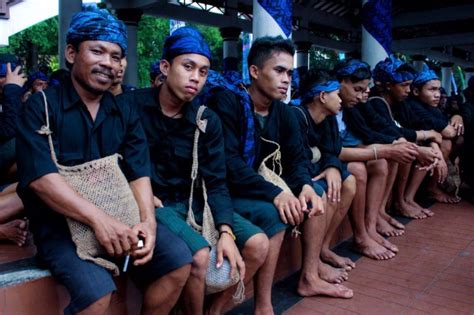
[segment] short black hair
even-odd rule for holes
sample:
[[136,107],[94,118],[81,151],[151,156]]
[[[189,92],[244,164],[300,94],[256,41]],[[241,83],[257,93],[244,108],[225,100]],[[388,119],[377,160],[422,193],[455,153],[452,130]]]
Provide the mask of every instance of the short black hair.
[[329,81],[336,80],[335,76],[329,71],[325,69],[319,68],[315,68],[307,71],[303,77],[301,81],[299,91],[302,98],[302,105],[312,101],[304,98],[305,94],[309,92],[315,85],[319,84],[323,84]]
[[336,74],[337,80],[341,82],[345,79],[349,79],[350,81],[354,83],[368,79],[372,79],[372,74],[370,70],[370,67],[367,63],[367,67],[361,67],[359,68],[350,75],[341,75],[339,70],[340,70],[348,66],[352,63],[356,63],[354,62],[360,63],[360,61],[355,59],[350,59],[339,62],[334,68],[334,73]]
[[285,39],[281,36],[272,37],[266,36],[257,39],[254,41],[248,55],[248,66],[254,65],[260,68],[262,67],[266,60],[270,59],[274,53],[278,53],[282,52],[290,54],[292,57],[295,53],[295,47],[293,43],[290,39]]

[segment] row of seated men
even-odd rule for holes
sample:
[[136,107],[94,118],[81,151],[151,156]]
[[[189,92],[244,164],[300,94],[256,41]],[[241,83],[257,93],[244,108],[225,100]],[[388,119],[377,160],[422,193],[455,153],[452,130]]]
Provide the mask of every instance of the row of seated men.
[[[57,84],[45,90],[46,107],[41,93],[34,93],[23,103],[20,89],[26,79],[10,61],[2,65],[2,114],[1,128],[10,130],[16,144],[15,160],[18,183],[7,186],[1,193],[2,236],[23,246],[29,229],[33,234],[38,260],[69,291],[70,301],[64,312],[68,314],[104,314],[116,289],[110,270],[78,257],[65,217],[88,225],[110,260],[122,266],[129,255],[133,258],[127,273],[143,293],[142,314],[168,314],[182,295],[181,306],[185,314],[221,314],[237,288],[232,287],[208,297],[205,305],[205,278],[210,258],[210,243],[187,223],[195,131],[199,130],[197,173],[205,184],[207,199],[218,233],[216,267],[221,267],[225,258],[246,284],[254,280],[254,314],[274,314],[271,299],[272,284],[285,231],[290,227],[301,238],[303,253],[302,268],[296,291],[302,296],[324,295],[339,298],[351,298],[355,292],[343,284],[356,265],[351,259],[337,255],[330,247],[335,231],[348,212],[354,235],[354,249],[373,260],[386,260],[396,256],[399,249],[383,236],[402,236],[405,227],[385,211],[392,202],[403,216],[422,220],[435,214],[415,202],[415,195],[424,178],[428,177],[428,190],[437,201],[458,203],[459,197],[445,193],[440,187],[448,175],[448,162],[455,164],[464,128],[462,117],[456,114],[449,119],[439,116],[440,81],[432,71],[414,72],[408,65],[393,57],[379,63],[373,72],[376,96],[368,98],[372,72],[366,63],[356,60],[344,61],[332,70],[311,69],[301,81],[299,107],[283,104],[292,80],[294,47],[291,41],[276,37],[264,37],[253,42],[248,59],[251,84],[245,87],[209,70],[212,59],[209,47],[199,32],[189,27],[180,28],[166,39],[159,64],[160,74],[153,87],[129,91],[121,84],[126,65],[126,30],[122,23],[105,10],[89,9],[74,15],[67,36],[67,45],[64,54],[69,70]],[[78,165],[117,153],[122,156],[121,166],[139,207],[141,223],[131,227],[108,215],[75,191],[60,174],[52,157],[45,125],[49,126],[57,163],[66,166]],[[198,222],[202,222],[203,186],[198,185],[191,207]],[[273,170],[289,189],[271,181],[258,170],[265,166]],[[199,123],[195,118],[202,103],[206,105]],[[143,240],[145,246],[138,248],[139,238]],[[265,161],[278,150],[273,160]]]

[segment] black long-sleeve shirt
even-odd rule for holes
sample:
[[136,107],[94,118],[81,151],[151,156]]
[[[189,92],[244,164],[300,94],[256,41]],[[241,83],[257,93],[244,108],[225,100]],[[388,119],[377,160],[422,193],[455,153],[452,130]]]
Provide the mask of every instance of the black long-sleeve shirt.
[[[243,109],[240,104],[239,97],[230,91],[223,91],[216,94],[212,99],[210,104],[220,117],[223,125],[229,186],[232,195],[241,197],[261,199],[271,202],[282,190],[259,175],[257,171],[263,159],[275,151],[276,145],[260,140],[260,137],[276,142],[281,146],[281,151],[283,172],[282,177],[297,196],[305,184],[312,185],[311,178],[307,169],[307,163],[301,139],[298,121],[290,107],[279,101],[273,101],[270,107],[265,126],[262,128],[259,124],[255,123],[255,159],[252,166],[248,166],[242,156],[242,148],[241,137],[246,131],[244,125],[245,118]],[[254,113],[255,121],[257,123],[257,117]]]

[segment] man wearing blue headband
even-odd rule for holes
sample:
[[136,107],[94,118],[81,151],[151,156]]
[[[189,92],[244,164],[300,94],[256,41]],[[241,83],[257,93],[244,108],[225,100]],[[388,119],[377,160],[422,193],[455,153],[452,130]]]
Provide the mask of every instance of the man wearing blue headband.
[[28,76],[28,80],[25,85],[26,89],[27,89],[23,95],[23,102],[26,102],[29,97],[34,93],[45,90],[48,86],[48,82],[49,80],[47,76],[47,75],[40,71],[36,71]]
[[[69,166],[78,165],[117,153],[122,156],[121,166],[139,206],[141,222],[131,228],[107,214],[73,190],[58,172],[57,166],[53,161],[45,132],[39,132],[45,124],[45,104],[40,93],[34,94],[22,108],[18,123],[17,153],[19,178],[18,191],[29,217],[40,263],[51,271],[52,276],[68,290],[71,299],[64,314],[105,314],[116,286],[111,273],[103,267],[79,258],[65,219],[69,217],[90,226],[109,257],[122,267],[127,255],[133,256],[128,268],[129,275],[143,292],[142,314],[168,313],[174,305],[189,274],[191,259],[190,252],[181,240],[164,226],[156,223],[150,179],[150,164],[146,137],[137,114],[133,106],[120,102],[108,91],[120,66],[120,61],[126,53],[126,34],[124,24],[105,10],[91,9],[74,14],[68,31],[65,55],[71,73],[60,84],[45,91],[48,104],[49,120],[54,146],[59,164]],[[137,249],[139,234],[145,245]]]
[[[319,216],[325,209],[322,189],[316,194],[307,167],[307,160],[299,133],[299,126],[294,113],[288,105],[283,103],[292,80],[294,47],[291,41],[278,37],[262,37],[254,42],[248,56],[249,72],[252,84],[244,94],[235,94],[230,91],[219,92],[215,95],[213,107],[223,121],[228,171],[228,180],[236,211],[263,229],[270,240],[269,253],[264,264],[255,277],[255,314],[272,314],[271,288],[278,257],[287,224],[303,226],[303,253],[302,271],[297,290],[301,296],[325,295],[348,298],[352,297],[352,291],[337,284],[344,280],[344,270],[338,270],[320,261],[320,254],[325,223],[325,216]],[[274,152],[278,147],[281,153],[282,179],[287,183],[291,191],[285,190],[264,178],[258,171],[264,159]],[[272,168],[270,161],[266,167]]]
[[[326,215],[328,223],[323,232],[324,238],[321,253],[321,259],[332,265],[349,271],[356,267],[354,262],[348,258],[342,257],[330,250],[331,241],[337,228],[346,214],[351,204],[356,190],[355,179],[347,170],[347,164],[340,161],[339,156],[342,147],[340,139],[335,116],[341,109],[341,100],[339,96],[340,83],[325,70],[312,69],[307,72],[301,81],[300,90],[302,97],[301,106],[294,107],[301,129],[301,136],[305,145],[305,152],[310,162],[310,174],[314,182],[323,188],[327,192],[328,204]],[[315,155],[315,151],[320,152],[319,157]]]
[[[416,74],[412,83],[412,93],[403,106],[394,107],[394,114],[396,118],[403,125],[414,129],[433,130],[439,133],[444,138],[438,148],[442,151],[443,158],[439,160],[440,167],[435,170],[441,170],[431,180],[427,187],[427,192],[430,197],[439,202],[448,203],[456,203],[460,201],[459,197],[450,195],[443,190],[439,184],[444,176],[442,173],[447,170],[447,164],[450,160],[454,162],[458,154],[464,140],[462,136],[464,131],[463,122],[463,118],[459,115],[453,115],[450,121],[441,111],[438,106],[440,95],[441,82],[435,72],[431,70],[425,65],[424,70]],[[412,117],[416,117],[416,120],[407,115],[409,111],[413,112]],[[418,180],[420,184],[423,179],[421,175]]]
[[373,139],[385,139],[385,135],[379,132],[373,132],[365,123],[358,110],[366,101],[368,86],[372,75],[368,64],[355,59],[342,62],[336,66],[335,71],[341,86],[339,94],[342,100],[343,111],[336,114],[339,132],[342,142],[342,147],[339,158],[348,164],[348,170],[355,176],[357,184],[356,193],[349,213],[354,233],[354,246],[357,251],[372,259],[381,260],[393,258],[398,251],[397,247],[381,236],[398,236],[403,234],[403,226],[381,211],[386,204],[391,188],[387,182],[387,176],[389,168],[388,159],[399,162],[412,161],[416,152],[406,144],[393,145],[389,144],[367,146],[359,138],[351,123],[357,120],[357,126],[363,131],[363,135],[367,135]]
[[[139,108],[143,125],[148,139],[152,166],[152,186],[155,197],[156,215],[158,221],[166,225],[184,241],[192,252],[193,260],[190,276],[183,290],[184,312],[191,315],[202,314],[203,310],[205,287],[205,277],[209,262],[209,243],[195,230],[186,221],[191,183],[190,179],[193,160],[192,152],[195,132],[197,127],[196,116],[201,103],[196,98],[203,88],[210,70],[211,52],[207,43],[198,31],[190,27],[183,27],[176,30],[166,39],[160,64],[160,71],[165,78],[161,86],[137,90],[122,96]],[[266,256],[268,241],[262,231],[234,211],[226,183],[226,171],[222,130],[218,116],[207,107],[203,113],[202,120],[207,122],[205,130],[201,129],[198,148],[198,173],[204,181],[207,193],[209,206],[220,237],[217,244],[217,268],[221,266],[224,258],[228,259],[232,267],[232,272],[239,272],[244,281],[249,281]],[[208,310],[209,314],[220,314],[224,307],[235,291],[235,287],[216,295]],[[198,223],[201,224],[203,212],[202,184],[195,188],[193,210]],[[242,249],[244,262],[238,248]]]

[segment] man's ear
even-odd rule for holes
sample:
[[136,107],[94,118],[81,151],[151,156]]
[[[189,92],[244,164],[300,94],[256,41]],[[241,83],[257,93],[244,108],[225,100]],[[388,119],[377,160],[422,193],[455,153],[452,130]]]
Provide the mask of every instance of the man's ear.
[[412,90],[412,92],[415,96],[419,96],[421,91],[420,90],[418,87],[414,87],[410,90]]
[[171,64],[168,60],[162,59],[160,61],[160,70],[163,76],[167,77],[171,66]]
[[249,73],[253,80],[254,78],[254,80],[258,79],[259,74],[259,70],[257,66],[255,65],[251,65],[249,68]]
[[70,64],[74,64],[74,61],[76,56],[78,52],[76,50],[73,45],[69,44],[68,44],[65,49],[64,56],[66,61]]
[[321,92],[320,92],[318,96],[321,103],[324,104],[326,103],[328,93],[327,93],[323,91]]

